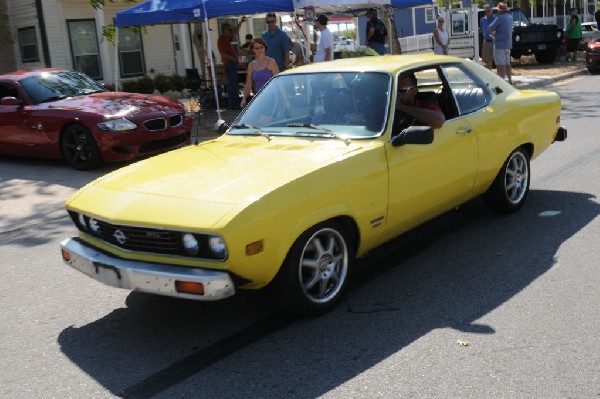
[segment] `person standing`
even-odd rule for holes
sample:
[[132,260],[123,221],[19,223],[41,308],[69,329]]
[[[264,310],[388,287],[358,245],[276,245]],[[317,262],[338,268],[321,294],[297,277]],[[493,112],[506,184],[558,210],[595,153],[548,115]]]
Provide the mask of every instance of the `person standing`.
[[448,55],[449,37],[448,31],[444,27],[444,19],[441,15],[437,20],[437,25],[433,32],[433,36],[434,44],[433,46],[434,54],[443,55]]
[[582,39],[582,28],[580,20],[576,13],[572,13],[569,24],[568,23],[566,34],[565,34],[567,41],[567,61],[572,60],[573,62],[577,61],[577,55],[579,50],[579,46]]
[[496,18],[493,13],[491,6],[485,6],[485,15],[481,18],[480,23],[481,30],[483,35],[482,50],[482,59],[484,62],[487,69],[492,70],[493,68],[493,62],[494,50],[493,39],[488,29],[489,26]]
[[513,21],[511,16],[507,14],[508,8],[506,3],[501,2],[497,4],[498,10],[498,14],[495,20],[488,25],[488,30],[493,37],[494,41],[494,57],[498,75],[504,79],[508,79],[508,82],[512,85],[511,53],[512,45],[512,37]]
[[366,39],[368,47],[369,47],[376,51],[379,55],[383,55],[387,53],[387,49],[385,44],[387,43],[387,37],[388,33],[384,23],[379,19],[377,17],[377,8],[369,8],[367,11],[367,16],[368,20],[366,28]]
[[268,47],[267,43],[261,38],[254,38],[252,41],[252,49],[255,55],[255,59],[248,65],[246,82],[241,102],[241,107],[245,107],[247,99],[250,96],[251,92],[258,93],[264,86],[271,77],[279,73],[279,70],[277,64],[273,58],[266,56],[266,51]]
[[232,40],[238,32],[241,25],[247,19],[243,17],[235,30],[231,25],[227,23],[222,25],[221,30],[221,34],[218,39],[217,44],[218,49],[227,79],[227,91],[229,106],[232,109],[240,109],[240,103],[238,85],[238,71],[239,65],[237,52],[232,44]]
[[284,71],[289,64],[289,55],[290,47],[288,35],[276,25],[276,17],[275,13],[268,13],[266,16],[267,30],[262,35],[263,40],[267,43],[268,47],[267,53],[266,55],[274,59],[277,63],[279,70]]
[[315,28],[320,32],[320,35],[316,47],[316,51],[314,59],[314,62],[318,62],[329,61],[333,60],[333,49],[334,45],[333,36],[331,32],[327,27],[328,22],[328,18],[324,13],[318,16],[315,24]]

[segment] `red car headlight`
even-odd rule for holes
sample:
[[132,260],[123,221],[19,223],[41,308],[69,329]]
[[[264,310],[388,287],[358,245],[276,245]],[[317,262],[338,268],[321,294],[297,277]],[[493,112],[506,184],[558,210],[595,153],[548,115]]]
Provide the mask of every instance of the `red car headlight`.
[[97,126],[104,131],[111,132],[116,132],[132,130],[136,129],[137,125],[125,118],[115,119],[100,123]]

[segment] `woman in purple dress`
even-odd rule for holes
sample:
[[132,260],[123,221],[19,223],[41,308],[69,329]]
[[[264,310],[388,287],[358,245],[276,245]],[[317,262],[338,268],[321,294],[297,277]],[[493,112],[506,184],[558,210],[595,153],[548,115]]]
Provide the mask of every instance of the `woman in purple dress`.
[[241,108],[245,107],[247,100],[251,93],[257,94],[271,77],[279,73],[278,65],[274,59],[266,56],[267,43],[261,38],[254,38],[252,41],[252,49],[255,55],[255,59],[248,65],[246,82],[241,103]]

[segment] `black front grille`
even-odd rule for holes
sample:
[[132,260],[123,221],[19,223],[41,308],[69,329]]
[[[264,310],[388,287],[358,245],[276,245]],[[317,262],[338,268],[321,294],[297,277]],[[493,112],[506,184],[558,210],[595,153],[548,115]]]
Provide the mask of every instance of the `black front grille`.
[[183,117],[181,114],[177,114],[169,117],[169,122],[172,127],[176,127],[181,125],[183,122]]
[[523,32],[520,34],[521,38],[521,43],[539,43],[554,42],[558,40],[555,32],[539,31],[533,32]]
[[149,130],[152,131],[165,130],[167,126],[167,122],[165,118],[158,118],[154,119],[148,120],[144,122],[144,126]]
[[199,259],[217,260],[221,261],[226,259],[226,254],[215,254],[210,249],[209,242],[211,235],[200,233],[191,233],[197,240],[199,247],[198,252],[193,255],[186,253],[182,243],[182,235],[187,232],[123,225],[118,225],[77,213],[73,211],[68,212],[77,227],[83,232],[109,244],[131,252],[150,253]]
[[146,228],[135,227],[120,225],[115,225],[99,220],[95,221],[99,228],[95,233],[97,237],[109,243],[131,251],[148,252],[155,252],[165,254],[179,254],[180,250],[180,234],[170,231]]

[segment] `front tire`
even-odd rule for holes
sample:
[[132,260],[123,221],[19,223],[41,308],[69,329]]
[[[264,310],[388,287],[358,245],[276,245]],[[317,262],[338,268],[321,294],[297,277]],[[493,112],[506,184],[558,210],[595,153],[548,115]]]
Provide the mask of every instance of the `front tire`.
[[91,170],[100,166],[102,162],[101,154],[93,136],[85,127],[77,124],[72,124],[66,127],[62,134],[60,143],[63,156],[68,163],[74,168],[78,170]]
[[295,241],[274,281],[275,295],[287,309],[302,316],[315,316],[325,313],[335,306],[342,295],[347,282],[349,268],[355,255],[354,244],[350,234],[339,224],[333,221],[328,221],[315,226],[305,232]]
[[484,200],[490,209],[498,213],[507,214],[517,211],[524,203],[528,195],[530,182],[530,168],[529,153],[522,148],[516,148],[510,155],[503,165],[491,186],[484,195]]

